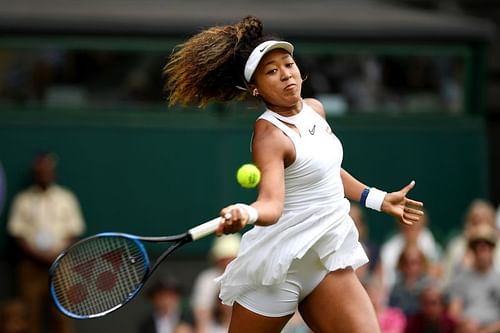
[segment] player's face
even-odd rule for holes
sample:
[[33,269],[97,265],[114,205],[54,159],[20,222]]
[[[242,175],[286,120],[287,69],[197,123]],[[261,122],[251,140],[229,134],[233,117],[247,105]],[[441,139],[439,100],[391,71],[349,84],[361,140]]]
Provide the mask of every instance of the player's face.
[[282,107],[291,107],[297,104],[301,99],[301,90],[302,80],[299,69],[291,55],[286,51],[282,49],[276,49],[266,54],[261,60],[254,74],[255,85],[263,99],[269,104]]

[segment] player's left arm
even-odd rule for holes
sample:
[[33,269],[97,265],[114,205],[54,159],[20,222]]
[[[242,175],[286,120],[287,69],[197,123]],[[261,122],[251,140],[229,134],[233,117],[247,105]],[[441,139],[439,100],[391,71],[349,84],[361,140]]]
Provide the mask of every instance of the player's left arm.
[[[397,191],[386,193],[381,201],[380,210],[381,211],[397,218],[401,223],[412,224],[419,221],[420,217],[424,215],[422,202],[411,199],[407,197],[408,192],[412,190],[415,185],[415,181],[411,181],[411,182],[399,190]],[[345,169],[341,168],[341,178],[344,186],[345,196],[351,200],[363,203],[362,196],[364,191],[381,191],[371,188],[371,189],[351,175]]]

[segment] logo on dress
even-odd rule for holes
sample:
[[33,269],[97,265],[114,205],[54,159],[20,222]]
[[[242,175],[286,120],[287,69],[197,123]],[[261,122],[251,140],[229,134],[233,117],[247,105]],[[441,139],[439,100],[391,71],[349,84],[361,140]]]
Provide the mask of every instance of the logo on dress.
[[315,131],[316,125],[315,125],[312,127],[313,128],[308,130],[311,135],[314,135],[315,133]]

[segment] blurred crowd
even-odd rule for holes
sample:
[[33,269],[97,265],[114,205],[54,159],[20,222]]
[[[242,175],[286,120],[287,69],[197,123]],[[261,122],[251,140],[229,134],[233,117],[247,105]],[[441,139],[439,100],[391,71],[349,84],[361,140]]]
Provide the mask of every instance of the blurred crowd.
[[[486,199],[474,198],[467,207],[459,207],[464,211],[463,220],[457,227],[460,232],[451,233],[446,244],[439,243],[433,235],[429,214],[420,222],[411,226],[399,224],[396,231],[379,244],[371,238],[363,208],[352,202],[350,215],[358,228],[360,239],[370,259],[370,263],[356,270],[359,278],[367,290],[379,319],[382,333],[500,333],[500,245],[498,241],[500,233],[500,210]],[[0,333],[75,333],[74,323],[55,309],[50,300],[47,287],[48,269],[59,252],[84,234],[85,224],[76,194],[56,182],[57,156],[50,152],[41,152],[34,157],[32,167],[32,183],[16,195],[8,211],[7,232],[14,241],[14,247],[9,250],[16,262],[16,297],[0,300]],[[206,260],[206,268],[198,272],[193,284],[188,288],[179,281],[179,277],[171,274],[158,274],[145,291],[151,310],[136,326],[136,333],[226,333],[231,317],[231,307],[221,303],[218,297],[218,286],[213,281],[237,255],[240,242],[240,233],[215,238]],[[284,329],[282,333],[306,333],[310,331],[297,312]]]
[[[148,105],[161,105],[164,79],[159,70],[165,63],[164,53],[133,52],[103,50],[27,49],[22,51],[16,50],[0,50],[0,104],[25,107],[96,107],[102,109],[112,106],[147,108]],[[359,54],[296,54],[297,60],[305,78],[303,88],[305,97],[316,97],[322,101],[327,111],[332,114],[383,112],[433,112],[458,113],[463,111],[464,59],[457,55],[369,54],[365,51]]]

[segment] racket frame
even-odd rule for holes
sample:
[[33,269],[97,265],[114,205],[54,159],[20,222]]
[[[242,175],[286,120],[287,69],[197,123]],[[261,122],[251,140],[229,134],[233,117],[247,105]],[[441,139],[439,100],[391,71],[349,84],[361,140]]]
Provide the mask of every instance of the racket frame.
[[[58,255],[50,268],[49,287],[51,296],[57,308],[64,314],[69,317],[77,319],[90,319],[104,316],[122,307],[135,297],[141,290],[148,279],[159,266],[165,258],[178,248],[187,243],[200,239],[213,233],[217,228],[221,221],[220,216],[190,229],[186,232],[178,235],[156,237],[140,236],[132,234],[115,232],[105,232],[84,238],[74,243]],[[82,244],[96,238],[101,238],[103,237],[117,237],[129,239],[135,243],[142,254],[144,258],[144,264],[145,272],[141,280],[133,291],[130,292],[128,296],[124,301],[109,309],[95,314],[87,315],[80,315],[72,312],[63,307],[57,296],[53,282],[53,278],[58,267],[62,260],[68,253]],[[148,253],[143,242],[156,243],[173,242],[156,260],[152,266]]]

